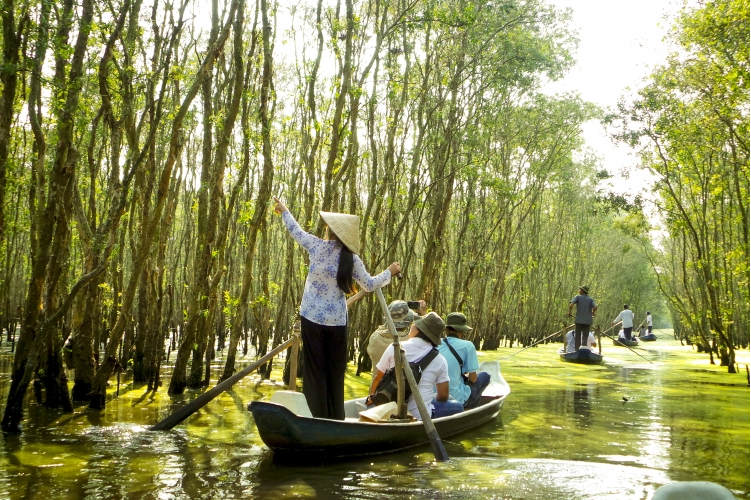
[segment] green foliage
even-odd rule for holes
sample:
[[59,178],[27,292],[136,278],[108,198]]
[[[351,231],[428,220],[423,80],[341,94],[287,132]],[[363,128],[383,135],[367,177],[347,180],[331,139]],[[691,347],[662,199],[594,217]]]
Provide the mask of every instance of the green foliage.
[[701,3],[698,8],[684,10],[669,36],[681,48],[669,56],[666,64],[656,69],[634,103],[620,105],[621,139],[639,149],[643,166],[659,177],[655,187],[659,209],[666,225],[667,237],[662,243],[664,250],[651,257],[659,272],[661,288],[671,304],[673,315],[706,346],[710,339],[732,352],[733,348],[746,340],[749,328],[749,233],[749,147],[748,143],[749,73],[749,2],[733,0],[716,0]]

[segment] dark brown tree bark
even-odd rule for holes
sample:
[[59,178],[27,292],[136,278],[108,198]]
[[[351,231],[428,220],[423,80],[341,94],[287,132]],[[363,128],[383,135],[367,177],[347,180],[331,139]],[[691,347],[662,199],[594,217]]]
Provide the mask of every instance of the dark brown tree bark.
[[258,190],[253,216],[249,225],[241,291],[238,306],[233,317],[227,357],[221,380],[225,380],[233,375],[235,367],[236,347],[241,335],[243,322],[247,308],[247,303],[252,281],[252,274],[253,260],[258,232],[265,217],[268,205],[271,198],[271,188],[274,175],[273,157],[271,151],[271,119],[269,110],[272,98],[272,64],[271,27],[268,17],[268,4],[266,0],[261,0],[261,7],[263,51],[263,65],[259,113],[258,114],[261,128],[263,163],[263,169],[259,183]]
[[127,313],[131,308],[140,274],[150,253],[152,243],[167,199],[173,168],[182,150],[183,144],[182,124],[190,106],[210,68],[219,55],[228,36],[237,7],[237,2],[233,1],[229,9],[228,20],[215,43],[210,46],[197,74],[171,124],[171,135],[168,155],[158,183],[155,206],[150,220],[141,232],[141,240],[129,283],[124,293],[121,313],[109,334],[105,355],[97,373],[92,391],[90,407],[97,409],[104,408],[106,399],[106,383],[116,366],[116,356],[118,341],[124,329]]
[[[70,64],[70,70],[66,81],[63,71],[57,71],[55,78],[61,85],[61,91],[65,89],[63,106],[58,119],[56,153],[45,203],[39,205],[38,238],[35,258],[32,263],[32,275],[27,297],[25,315],[14,362],[13,373],[2,425],[3,431],[18,432],[23,413],[23,402],[26,390],[36,372],[44,343],[52,333],[61,317],[69,308],[78,291],[95,276],[82,278],[55,311],[45,310],[42,299],[45,286],[48,294],[55,294],[60,274],[51,266],[53,257],[61,255],[63,242],[58,239],[56,249],[51,248],[58,224],[67,225],[66,212],[63,207],[65,193],[72,178],[78,156],[72,145],[73,131],[80,94],[84,60],[93,12],[93,6],[90,0],[84,0],[78,27],[78,34]],[[70,5],[66,5],[62,12],[62,18],[58,34],[66,40],[70,20]],[[46,39],[37,46],[37,63],[40,68],[46,51]]]
[[[238,11],[234,26],[233,55],[232,66],[234,70],[227,114],[222,122],[216,152],[212,159],[212,129],[211,124],[212,88],[211,81],[205,81],[203,89],[205,122],[204,126],[203,163],[201,186],[199,193],[198,244],[196,249],[192,296],[189,305],[185,339],[179,350],[169,389],[169,394],[181,394],[185,387],[197,388],[209,383],[204,379],[203,359],[209,343],[214,341],[211,332],[217,301],[217,288],[221,280],[222,266],[218,266],[216,274],[212,275],[217,259],[222,260],[227,234],[224,223],[220,228],[220,210],[223,206],[223,189],[228,149],[232,132],[239,112],[243,92],[244,74],[242,35],[244,25],[245,3],[241,0],[238,5]],[[185,373],[188,355],[192,352],[193,356],[190,375],[186,380]],[[218,17],[216,1],[213,9]],[[225,220],[232,215],[226,213]]]
[[[0,116],[0,246],[5,238],[5,198],[7,178],[8,158],[11,135],[11,126],[15,115],[14,108],[17,87],[22,36],[28,19],[25,13],[17,25],[15,15],[16,7],[13,0],[6,0],[3,5],[2,14],[3,54],[3,64],[0,68]],[[5,301],[0,300],[0,305]]]

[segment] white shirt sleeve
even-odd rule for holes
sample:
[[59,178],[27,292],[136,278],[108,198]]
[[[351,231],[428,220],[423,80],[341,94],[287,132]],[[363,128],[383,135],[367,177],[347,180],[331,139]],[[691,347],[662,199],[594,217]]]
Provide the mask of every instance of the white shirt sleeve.
[[384,373],[389,369],[395,366],[395,362],[393,354],[393,343],[386,348],[380,360],[375,367],[380,371]]
[[375,276],[371,276],[367,271],[361,259],[358,255],[353,255],[353,277],[362,287],[366,292],[371,292],[391,282],[391,272],[387,269]]
[[309,252],[310,252],[315,245],[322,240],[309,233],[305,232],[288,210],[282,213],[282,219],[290,235],[304,248]]

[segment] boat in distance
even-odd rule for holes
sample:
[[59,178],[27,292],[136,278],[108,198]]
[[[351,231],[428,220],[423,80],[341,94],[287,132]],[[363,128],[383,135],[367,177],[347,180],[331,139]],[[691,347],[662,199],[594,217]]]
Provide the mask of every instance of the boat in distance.
[[577,351],[569,352],[565,352],[564,348],[560,348],[558,352],[561,360],[567,362],[583,364],[602,364],[603,356],[590,350],[584,346]]
[[631,347],[636,346],[639,344],[639,340],[635,338],[633,339],[635,340],[629,340],[625,338],[620,337],[616,340],[613,340],[613,344],[616,346],[624,346]]
[[[364,409],[365,398],[354,399],[345,402],[345,421],[312,417],[302,394],[279,391],[286,394],[281,399],[294,396],[296,403],[255,401],[249,403],[248,408],[252,414],[261,439],[275,454],[287,458],[303,459],[318,458],[339,458],[382,454],[395,452],[430,443],[422,421],[406,420],[371,422],[359,420],[359,412]],[[494,361],[496,372],[485,370],[487,362],[481,365],[480,371],[488,371],[491,376],[491,382],[483,393],[480,406],[454,415],[431,419],[438,433],[442,439],[476,427],[497,417],[510,390],[509,386],[500,374],[497,361]]]

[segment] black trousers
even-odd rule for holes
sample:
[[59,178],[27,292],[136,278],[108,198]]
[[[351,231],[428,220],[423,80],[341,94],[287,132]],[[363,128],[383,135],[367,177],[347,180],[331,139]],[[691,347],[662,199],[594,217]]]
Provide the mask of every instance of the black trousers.
[[624,327],[623,329],[624,335],[627,340],[632,340],[632,331],[633,327],[627,327],[629,328]]
[[590,330],[591,325],[585,324],[575,323],[575,332],[574,336],[575,344],[575,349],[578,350],[582,346],[586,346]]
[[303,393],[306,398],[311,413],[314,417],[340,420],[344,420],[344,379],[347,363],[347,347],[348,341],[347,326],[331,326],[319,325],[301,316],[301,333],[303,344],[304,365],[303,370]]

